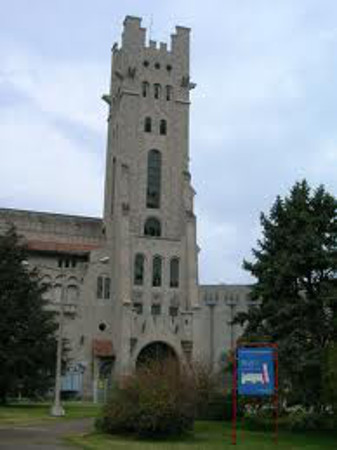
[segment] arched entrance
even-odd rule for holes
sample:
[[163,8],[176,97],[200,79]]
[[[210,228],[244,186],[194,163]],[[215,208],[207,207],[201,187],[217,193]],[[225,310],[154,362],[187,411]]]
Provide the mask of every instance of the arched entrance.
[[174,350],[169,345],[165,343],[160,341],[156,341],[149,344],[144,347],[140,352],[137,358],[136,365],[137,369],[155,362],[162,363],[169,361],[171,361],[179,365],[177,356]]

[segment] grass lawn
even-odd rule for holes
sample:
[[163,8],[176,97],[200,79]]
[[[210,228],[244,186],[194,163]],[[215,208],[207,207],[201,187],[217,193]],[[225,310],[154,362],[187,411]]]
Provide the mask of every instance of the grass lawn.
[[[217,422],[196,422],[194,435],[181,440],[152,441],[146,440],[139,440],[117,436],[111,436],[99,434],[92,434],[84,436],[75,436],[68,439],[71,443],[76,444],[81,448],[87,450],[199,450],[232,449],[236,447],[231,445],[231,429],[230,424]],[[279,436],[279,441],[277,447],[274,442],[272,433],[266,433],[244,430],[243,437],[240,430],[238,434],[237,448],[241,450],[267,450],[271,449],[286,450],[319,450],[332,449],[336,450],[337,446],[337,436],[329,435],[323,433],[295,434],[281,432]]]
[[4,406],[0,406],[0,426],[9,425],[31,425],[47,421],[64,420],[88,417],[95,417],[98,413],[101,406],[83,402],[64,402],[63,405],[66,412],[66,416],[61,418],[50,417],[49,412],[52,403],[19,404]]

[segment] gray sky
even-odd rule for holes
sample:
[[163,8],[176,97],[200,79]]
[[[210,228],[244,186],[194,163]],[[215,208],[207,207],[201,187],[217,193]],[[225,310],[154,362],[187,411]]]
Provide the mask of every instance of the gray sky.
[[239,283],[252,281],[241,268],[242,258],[249,258],[260,232],[259,213],[269,210],[277,194],[285,195],[294,182],[305,177],[313,187],[323,183],[330,192],[337,196],[337,0],[210,0],[206,2],[187,0],[163,2],[156,0],[96,0],[59,0],[51,2],[44,0],[0,0],[0,206],[87,215],[102,215],[107,110],[100,97],[108,88],[111,44],[119,39],[124,17],[129,14],[143,17],[142,26],[151,27],[151,39],[167,41],[176,24],[192,27],[191,74],[198,87],[192,93],[190,153],[193,184],[197,191],[198,241],[200,248],[200,281],[205,283]]

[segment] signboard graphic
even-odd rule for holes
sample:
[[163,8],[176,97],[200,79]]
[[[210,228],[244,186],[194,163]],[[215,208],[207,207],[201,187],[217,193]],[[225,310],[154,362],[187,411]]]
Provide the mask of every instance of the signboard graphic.
[[238,348],[238,394],[240,395],[255,396],[274,395],[274,349],[263,347],[259,348],[255,347],[249,348]]

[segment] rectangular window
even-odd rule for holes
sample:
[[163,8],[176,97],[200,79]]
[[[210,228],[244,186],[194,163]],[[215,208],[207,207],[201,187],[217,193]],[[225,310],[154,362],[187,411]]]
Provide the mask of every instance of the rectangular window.
[[161,305],[159,304],[153,304],[151,307],[151,313],[153,316],[157,316],[161,314]]
[[133,307],[137,314],[141,315],[143,312],[143,304],[141,303],[135,303],[134,302]]
[[171,306],[169,309],[169,315],[172,317],[176,317],[178,314],[178,307]]
[[104,280],[104,299],[109,299],[110,297],[110,286],[111,282],[110,277],[105,277]]
[[97,297],[98,299],[102,299],[103,297],[103,277],[101,276],[100,275],[97,279]]

